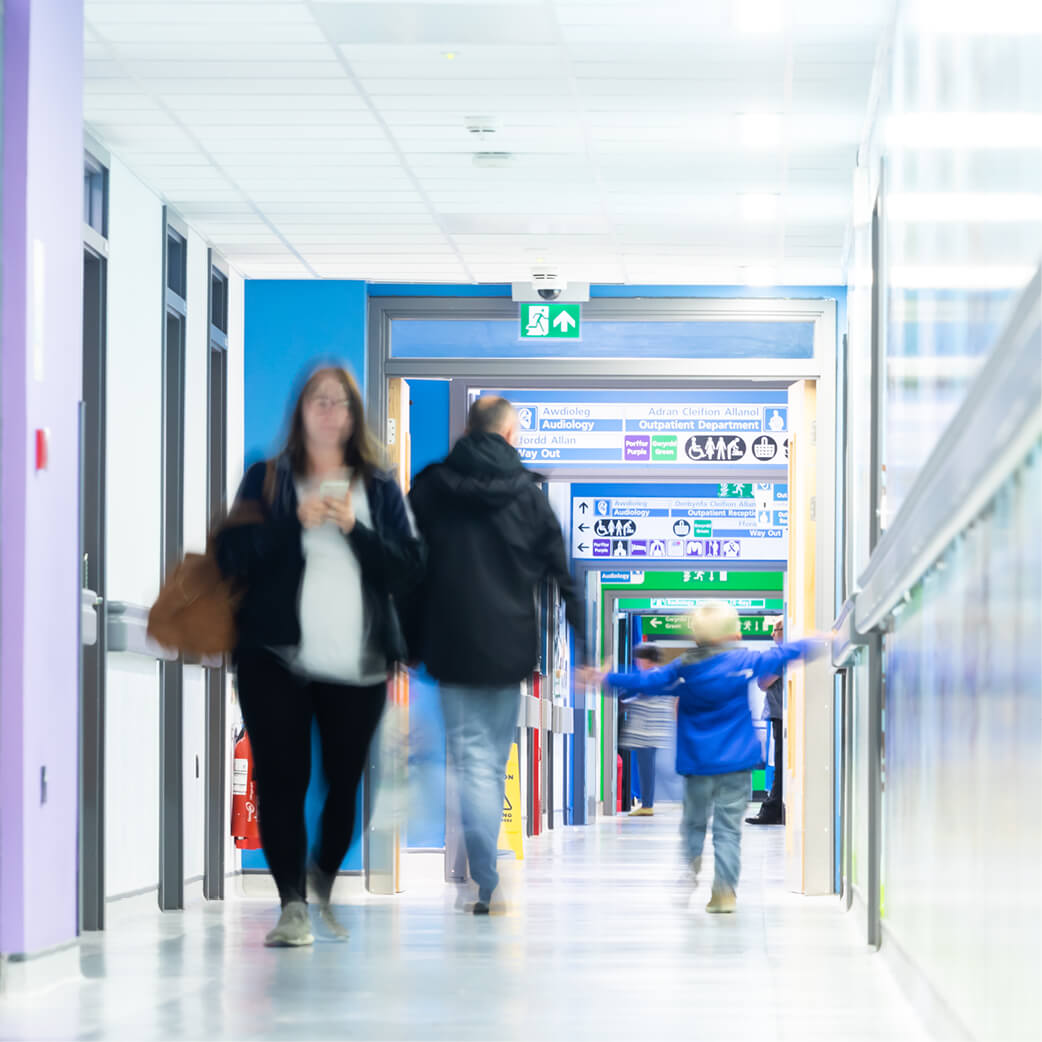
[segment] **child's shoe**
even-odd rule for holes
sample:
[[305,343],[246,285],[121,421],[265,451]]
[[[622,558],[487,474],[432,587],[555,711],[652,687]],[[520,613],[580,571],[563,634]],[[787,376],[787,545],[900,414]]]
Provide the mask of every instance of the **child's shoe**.
[[734,891],[727,887],[714,885],[710,900],[706,907],[706,912],[720,914],[735,913],[736,909],[736,896]]

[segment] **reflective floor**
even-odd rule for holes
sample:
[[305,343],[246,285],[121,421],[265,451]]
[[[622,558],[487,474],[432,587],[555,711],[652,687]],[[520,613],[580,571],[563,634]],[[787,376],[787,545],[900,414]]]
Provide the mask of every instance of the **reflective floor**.
[[260,943],[276,917],[270,900],[239,897],[222,904],[198,904],[183,914],[124,916],[106,934],[83,941],[83,979],[43,994],[0,1001],[0,1039],[525,1039],[890,1040],[926,1037],[880,957],[867,949],[836,898],[808,899],[786,893],[782,883],[784,830],[746,828],[739,912],[731,918],[706,915],[703,887],[687,909],[676,906],[678,805],[662,806],[654,818],[610,819],[588,828],[559,829],[527,842],[525,863],[510,866],[510,902],[505,914],[479,919],[455,911],[455,891],[436,881],[437,860],[428,854],[409,856],[410,892],[395,899],[367,897],[348,884],[341,910],[353,933],[347,945],[320,938],[312,949],[267,950]]

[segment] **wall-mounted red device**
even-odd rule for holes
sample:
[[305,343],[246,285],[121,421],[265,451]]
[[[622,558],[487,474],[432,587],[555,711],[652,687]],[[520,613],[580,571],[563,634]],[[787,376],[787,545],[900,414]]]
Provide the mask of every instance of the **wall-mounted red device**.
[[48,467],[49,443],[49,430],[46,428],[40,428],[35,431],[35,465],[37,473],[44,470]]

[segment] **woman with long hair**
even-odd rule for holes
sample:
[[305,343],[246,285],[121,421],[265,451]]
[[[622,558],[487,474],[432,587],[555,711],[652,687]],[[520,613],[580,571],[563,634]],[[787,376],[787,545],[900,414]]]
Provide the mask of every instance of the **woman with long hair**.
[[[357,793],[369,744],[384,710],[388,671],[407,654],[393,598],[414,587],[423,572],[423,553],[394,476],[382,468],[382,450],[366,427],[361,393],[355,379],[343,367],[319,367],[306,382],[292,412],[286,444],[276,460],[252,466],[243,477],[235,509],[256,522],[226,526],[217,537],[217,556],[222,572],[243,587],[237,610],[238,640],[234,656],[241,709],[255,759],[262,845],[281,898],[282,916],[264,942],[270,946],[302,946],[313,942],[307,903],[308,888],[329,930],[346,937],[330,906],[332,886],[353,834]],[[328,790],[321,816],[321,833],[308,858],[304,803],[311,772],[311,721],[316,720]]]

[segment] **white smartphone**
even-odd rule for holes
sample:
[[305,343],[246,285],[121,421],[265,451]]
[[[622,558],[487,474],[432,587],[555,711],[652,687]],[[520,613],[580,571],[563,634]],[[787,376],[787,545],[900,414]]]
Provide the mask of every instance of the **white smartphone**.
[[326,480],[321,483],[319,491],[320,497],[341,500],[345,499],[349,492],[350,488],[350,482],[345,480]]

